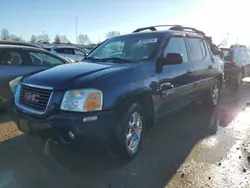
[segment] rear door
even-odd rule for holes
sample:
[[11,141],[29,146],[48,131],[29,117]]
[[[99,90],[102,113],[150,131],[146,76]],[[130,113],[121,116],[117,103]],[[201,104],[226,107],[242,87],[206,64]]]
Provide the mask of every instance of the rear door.
[[199,98],[207,92],[210,88],[213,82],[213,75],[214,77],[216,71],[214,66],[215,66],[214,62],[205,40],[201,38],[197,38],[189,37],[185,39],[187,40],[188,48],[190,55],[191,61],[194,68],[194,70],[193,74],[195,83],[195,91],[194,95]]
[[14,79],[20,76],[24,75],[33,71],[33,69],[31,70],[27,68],[24,64],[30,64],[29,59],[23,54],[22,50],[18,49],[8,49],[6,50],[1,50],[0,53],[1,54],[0,57],[0,88],[1,88],[0,93],[0,97],[5,97],[9,94],[10,90],[9,86],[9,82]]
[[166,65],[162,67],[162,72],[158,73],[158,91],[160,94],[161,104],[159,110],[158,115],[161,115],[186,105],[186,104],[190,102],[190,96],[192,92],[193,88],[193,79],[192,74],[193,68],[188,56],[186,45],[183,37],[172,37],[169,41],[163,51],[163,55],[165,58],[168,53],[177,53],[182,54],[183,58],[183,63],[175,65]]
[[58,58],[57,58],[49,54],[38,51],[30,51],[19,49],[8,49],[4,50],[1,50],[0,53],[0,89],[1,87],[0,93],[0,97],[5,97],[9,94],[10,90],[9,86],[9,82],[14,79],[20,76],[21,76],[34,72],[46,69],[57,65],[63,64],[65,63]]

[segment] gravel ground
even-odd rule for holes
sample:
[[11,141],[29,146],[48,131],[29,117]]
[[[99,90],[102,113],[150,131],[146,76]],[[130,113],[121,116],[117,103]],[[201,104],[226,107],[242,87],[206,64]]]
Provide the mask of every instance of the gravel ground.
[[0,113],[0,142],[1,142],[8,139],[18,136],[22,134],[19,130],[18,132],[17,126],[14,123],[10,121],[10,119],[7,115],[2,113],[1,115]]
[[244,111],[250,98],[250,85],[243,85],[239,92],[233,93],[225,89],[222,92],[221,105],[214,111],[205,110],[201,104],[195,104],[180,111],[170,115],[159,121],[148,134],[144,142],[143,148],[139,154],[134,160],[127,164],[121,164],[119,160],[105,155],[95,150],[94,143],[87,143],[93,147],[86,146],[77,151],[76,150],[80,148],[63,148],[56,145],[51,145],[49,156],[44,153],[44,142],[37,138],[27,136],[21,134],[10,120],[7,115],[0,114],[0,188],[42,188],[59,187],[63,188],[70,187],[105,188],[159,188],[168,187],[172,188],[187,187],[193,188],[200,187],[228,187],[233,188],[246,187],[250,187],[249,173],[247,157],[248,157],[248,147],[250,135],[249,124],[246,120],[250,113]]

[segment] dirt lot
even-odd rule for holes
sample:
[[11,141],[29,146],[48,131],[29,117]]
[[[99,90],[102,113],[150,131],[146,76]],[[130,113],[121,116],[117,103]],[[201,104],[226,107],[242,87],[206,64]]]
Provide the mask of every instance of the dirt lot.
[[161,120],[148,134],[145,140],[143,148],[138,157],[128,164],[122,164],[117,160],[96,151],[94,144],[87,143],[93,146],[92,148],[86,146],[82,148],[81,152],[76,152],[76,148],[64,148],[54,145],[50,148],[50,155],[44,155],[44,144],[40,139],[26,136],[21,134],[5,113],[0,115],[0,187],[3,188],[43,188],[58,187],[117,188],[125,188],[130,187],[137,188],[141,187],[145,188],[182,187],[228,187],[232,188],[237,187],[250,187],[249,181],[250,181],[247,158],[248,149],[246,146],[249,142],[249,124],[246,120],[250,113],[244,111],[250,98],[250,85],[243,85],[238,93],[232,93],[225,89],[223,90],[221,104],[215,111],[205,110],[201,104],[195,104],[175,114],[170,115]]

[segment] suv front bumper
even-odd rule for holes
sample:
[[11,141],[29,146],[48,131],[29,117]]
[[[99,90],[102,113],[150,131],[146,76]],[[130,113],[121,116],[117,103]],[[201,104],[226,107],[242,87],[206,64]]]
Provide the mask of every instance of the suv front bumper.
[[11,111],[11,116],[12,116],[20,131],[31,134],[36,134],[42,137],[47,138],[51,138],[54,140],[60,141],[62,139],[67,142],[76,142],[82,140],[86,138],[96,138],[102,140],[106,140],[113,136],[114,134],[115,115],[113,111],[105,111],[86,113],[77,113],[61,112],[58,114],[52,114],[45,118],[40,118],[36,117],[31,114],[25,113],[15,107]]

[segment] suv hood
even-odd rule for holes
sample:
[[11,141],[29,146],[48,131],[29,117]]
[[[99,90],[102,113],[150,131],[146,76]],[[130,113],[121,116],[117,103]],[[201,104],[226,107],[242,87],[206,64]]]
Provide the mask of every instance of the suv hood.
[[27,84],[47,87],[51,87],[55,90],[61,90],[77,88],[81,88],[85,85],[94,80],[100,77],[120,70],[129,67],[129,66],[125,64],[103,63],[94,63],[80,62],[78,63],[73,63],[69,64],[61,65],[39,72],[35,74],[29,75],[23,78],[21,81]]

